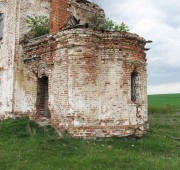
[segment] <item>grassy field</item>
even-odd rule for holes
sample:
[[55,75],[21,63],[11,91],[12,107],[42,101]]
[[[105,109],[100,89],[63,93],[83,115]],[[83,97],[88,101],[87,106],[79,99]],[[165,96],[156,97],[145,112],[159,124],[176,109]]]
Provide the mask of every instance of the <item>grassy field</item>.
[[148,96],[149,112],[152,113],[163,113],[176,112],[180,112],[180,94],[161,94],[159,95],[150,95]]
[[[150,122],[150,132],[143,138],[136,140],[128,140],[115,138],[91,140],[73,139],[65,135],[63,137],[59,137],[51,127],[40,127],[35,123],[27,118],[16,120],[9,119],[0,122],[0,170],[107,170],[174,170],[180,170],[180,140],[180,114],[173,112],[174,113],[158,114],[150,114],[149,118]],[[153,99],[149,105],[153,104]],[[153,95],[149,97],[152,99]]]

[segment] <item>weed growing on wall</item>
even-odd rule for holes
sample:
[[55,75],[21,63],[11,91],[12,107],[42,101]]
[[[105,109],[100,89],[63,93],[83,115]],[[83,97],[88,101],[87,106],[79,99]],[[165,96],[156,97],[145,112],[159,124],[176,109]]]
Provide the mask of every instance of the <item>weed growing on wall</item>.
[[94,30],[109,31],[124,32],[130,31],[129,30],[129,28],[123,21],[120,25],[115,23],[115,22],[108,18],[104,18],[95,13],[95,14],[90,17],[88,23],[89,21],[89,27],[93,29]]
[[105,25],[105,29],[109,31],[124,32],[128,32],[129,31],[129,27],[123,22],[119,25],[120,24],[117,24],[113,21],[108,18],[109,19],[106,19]]
[[33,38],[48,34],[49,32],[49,18],[46,16],[40,16],[34,15],[33,17],[29,16],[27,16],[26,21],[27,25],[30,30],[29,32],[30,36],[34,37]]

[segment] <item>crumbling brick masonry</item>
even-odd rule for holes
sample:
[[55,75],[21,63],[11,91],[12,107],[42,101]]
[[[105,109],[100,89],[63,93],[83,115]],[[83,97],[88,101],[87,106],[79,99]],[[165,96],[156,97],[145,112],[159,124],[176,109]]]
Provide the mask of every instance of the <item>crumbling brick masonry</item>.
[[[43,124],[49,122],[60,133],[66,130],[74,137],[92,138],[101,137],[122,137],[132,135],[141,136],[147,132],[148,128],[147,99],[147,90],[146,55],[144,51],[146,40],[137,35],[125,32],[108,32],[94,31],[89,28],[72,27],[70,20],[72,15],[79,19],[81,24],[87,23],[90,15],[95,12],[104,17],[104,11],[96,5],[87,1],[63,0],[25,1],[17,0],[0,0],[0,11],[4,16],[3,37],[0,44],[0,119],[17,116],[26,115],[35,120]],[[28,31],[25,21],[26,16],[35,14],[50,16],[50,34],[26,41],[24,38]]]

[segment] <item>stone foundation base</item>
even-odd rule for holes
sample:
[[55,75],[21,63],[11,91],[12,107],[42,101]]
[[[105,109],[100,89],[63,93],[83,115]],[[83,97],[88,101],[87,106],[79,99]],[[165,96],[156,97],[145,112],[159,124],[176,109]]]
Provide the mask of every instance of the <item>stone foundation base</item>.
[[65,132],[65,131],[73,137],[76,138],[91,139],[100,138],[119,137],[132,137],[136,138],[141,137],[147,133],[149,129],[149,127],[148,122],[143,123],[145,124],[129,125],[114,125],[116,126],[107,125],[101,126],[103,125],[95,125],[89,126],[91,125],[83,126],[74,126],[72,123],[68,126],[62,126],[64,125],[59,126],[59,122],[58,119],[52,120],[54,119],[50,119],[43,117],[37,117],[36,114],[31,114],[31,116],[27,113],[23,113],[23,114],[19,112],[20,113],[12,114],[5,114],[9,116],[0,116],[0,120],[10,117],[11,118],[21,117],[28,116],[33,120],[37,122],[41,126],[51,125],[56,129],[60,136],[61,135]]
[[[75,127],[71,127],[67,129],[62,128],[58,128],[58,132],[61,134],[66,130],[72,137],[79,138],[87,139],[100,138],[118,137],[125,137],[132,136],[136,138],[141,137],[147,133],[148,129],[148,124],[141,124],[143,125],[138,125],[114,126],[87,126]],[[62,130],[63,129],[65,130]]]

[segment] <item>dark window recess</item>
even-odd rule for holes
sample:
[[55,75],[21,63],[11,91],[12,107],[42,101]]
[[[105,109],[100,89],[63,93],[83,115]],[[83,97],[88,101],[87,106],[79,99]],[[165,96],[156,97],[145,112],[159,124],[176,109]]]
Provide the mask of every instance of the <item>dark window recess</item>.
[[3,14],[1,12],[0,17],[0,41],[3,37]]
[[41,116],[45,117],[50,118],[50,112],[48,106],[48,101],[49,97],[48,92],[48,77],[44,76],[44,77],[38,79],[38,83],[37,96],[37,109],[39,116]]
[[140,77],[138,73],[139,72],[134,72],[136,71],[132,72],[131,77],[131,99],[134,103],[135,102],[139,99],[139,90],[140,84],[139,86],[140,81]]

